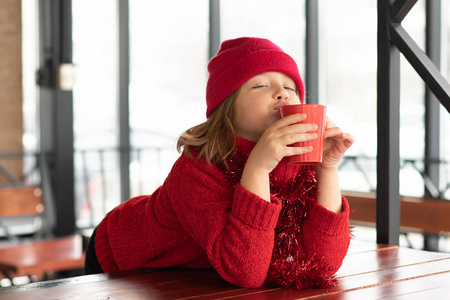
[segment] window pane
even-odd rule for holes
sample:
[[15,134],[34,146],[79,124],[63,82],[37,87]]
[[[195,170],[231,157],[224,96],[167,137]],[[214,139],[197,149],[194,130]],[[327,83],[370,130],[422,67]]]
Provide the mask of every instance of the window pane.
[[[73,60],[76,67],[76,83],[74,89],[74,134],[76,185],[76,210],[78,214],[78,225],[83,226],[90,221],[95,224],[103,217],[105,212],[119,203],[118,161],[116,148],[117,144],[117,103],[118,99],[117,90],[118,63],[117,44],[117,7],[108,0],[78,0],[72,1],[73,17]],[[97,150],[104,149],[103,153]]]
[[[377,105],[376,82],[377,58],[377,2],[373,0],[367,1],[349,0],[339,1],[326,0],[319,2],[319,38],[320,56],[319,61],[320,81],[319,102],[328,106],[328,116],[342,129],[353,134],[356,140],[354,144],[347,153],[347,156],[358,156],[357,160],[348,162],[341,173],[341,185],[343,189],[367,191],[376,188],[376,158],[377,141],[376,118]],[[365,176],[361,171],[365,171]]]
[[[401,53],[400,88],[400,154],[402,159],[411,159],[416,160],[414,164],[404,164],[400,171],[400,192],[402,195],[419,196],[423,196],[424,190],[424,182],[422,177],[417,168],[421,170],[425,167],[420,161],[424,159],[425,143],[425,126],[424,122],[425,110],[425,83],[415,70]],[[425,7],[425,1],[418,1],[405,18],[401,24],[419,47],[424,51],[425,49],[425,28],[426,24]]]
[[[36,71],[38,67],[39,50],[38,33],[37,1],[30,1],[22,0],[22,69],[23,101],[22,105],[23,113],[23,135],[22,139],[24,152],[29,153],[36,153],[40,150],[39,137],[39,127],[38,107],[39,103],[38,90],[36,83]],[[38,162],[35,155],[23,155],[23,174],[27,176],[24,179],[26,184],[34,184],[40,181],[40,175],[37,168]]]
[[37,1],[22,1],[22,56],[23,64],[22,68],[23,80],[23,118],[24,128],[23,145],[25,151],[36,151],[39,147],[37,143],[38,132],[39,128],[37,118],[37,98],[38,100],[35,74],[38,67],[38,58],[39,53],[37,35],[37,26],[38,22],[37,17]]
[[269,39],[280,47],[287,53],[293,57],[299,67],[301,73],[304,78],[305,42],[305,1],[291,0],[283,0],[277,1],[275,6],[273,0],[250,0],[246,1],[232,0],[220,1],[221,17],[221,36],[222,40],[246,36],[260,37]]
[[179,135],[189,128],[206,120],[205,90],[207,77],[208,45],[208,31],[209,5],[207,0],[187,1],[166,1],[130,0],[130,7],[130,119],[132,147],[143,151],[133,153],[131,165],[131,191],[133,195],[152,192],[162,183],[175,160],[179,155],[174,146]]

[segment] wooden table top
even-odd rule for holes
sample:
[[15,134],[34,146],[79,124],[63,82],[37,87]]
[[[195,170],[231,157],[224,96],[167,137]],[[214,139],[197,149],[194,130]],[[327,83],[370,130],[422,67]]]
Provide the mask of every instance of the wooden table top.
[[11,246],[4,248],[0,248],[0,269],[9,273],[15,276],[21,276],[30,275],[50,270],[56,271],[80,268],[84,268],[84,253],[82,247],[82,237],[78,234],[69,236],[39,241],[23,242],[15,246]]
[[450,253],[429,252],[394,246],[376,244],[352,240],[348,253],[341,268],[337,273],[337,287],[328,289],[301,290],[265,287],[254,289],[240,288],[227,283],[214,270],[178,270],[168,269],[164,270],[144,269],[106,274],[90,275],[3,288],[0,288],[0,299],[139,299],[258,299],[308,299],[320,297],[327,299],[442,299],[450,299]]

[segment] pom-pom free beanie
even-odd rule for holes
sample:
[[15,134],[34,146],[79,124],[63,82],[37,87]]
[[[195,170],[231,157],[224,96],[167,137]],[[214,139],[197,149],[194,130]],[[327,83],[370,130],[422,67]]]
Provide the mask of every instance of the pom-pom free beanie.
[[280,72],[292,78],[296,84],[300,98],[303,104],[304,98],[304,86],[299,73],[298,67],[292,57],[287,54],[279,47],[270,41],[266,39],[251,37],[243,37],[241,38],[227,40],[222,43],[216,55],[209,61],[208,66],[209,77],[207,83],[206,94],[207,110],[206,114],[208,118],[213,111],[222,101],[243,84],[250,79],[255,76],[265,72]]

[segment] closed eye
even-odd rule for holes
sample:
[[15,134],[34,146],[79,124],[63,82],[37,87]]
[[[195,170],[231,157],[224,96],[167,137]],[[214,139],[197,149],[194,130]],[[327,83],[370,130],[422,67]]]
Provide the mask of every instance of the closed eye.
[[254,89],[258,88],[262,88],[267,86],[265,85],[258,85],[253,87]]
[[294,88],[290,87],[284,87],[284,89],[294,91],[295,93],[296,90]]

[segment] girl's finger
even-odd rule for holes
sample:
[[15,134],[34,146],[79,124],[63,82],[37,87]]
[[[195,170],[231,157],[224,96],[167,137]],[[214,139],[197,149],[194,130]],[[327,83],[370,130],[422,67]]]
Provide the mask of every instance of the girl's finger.
[[337,127],[333,121],[330,119],[332,118],[326,117],[326,127],[324,128],[332,128]]
[[302,113],[298,114],[295,114],[284,117],[280,119],[276,122],[274,124],[275,128],[278,128],[297,123],[302,121],[306,119],[306,114]]
[[344,140],[346,147],[348,148],[353,144],[355,139],[354,139],[353,135],[352,135],[348,133],[342,133],[341,136]]
[[284,127],[279,129],[281,135],[292,134],[301,133],[312,132],[316,132],[317,130],[318,129],[316,124],[311,123],[307,123],[307,124],[302,123],[300,124],[295,124],[287,126]]
[[312,146],[297,147],[293,147],[289,146],[290,147],[286,147],[284,153],[284,157],[296,155],[300,155],[308,153],[314,150]]
[[324,138],[335,138],[339,139],[343,137],[341,136],[343,132],[339,127],[330,127],[332,128],[327,128],[324,133]]
[[314,132],[308,132],[304,133],[296,133],[283,135],[281,138],[281,141],[283,145],[290,145],[294,143],[305,142],[317,139],[318,135]]

